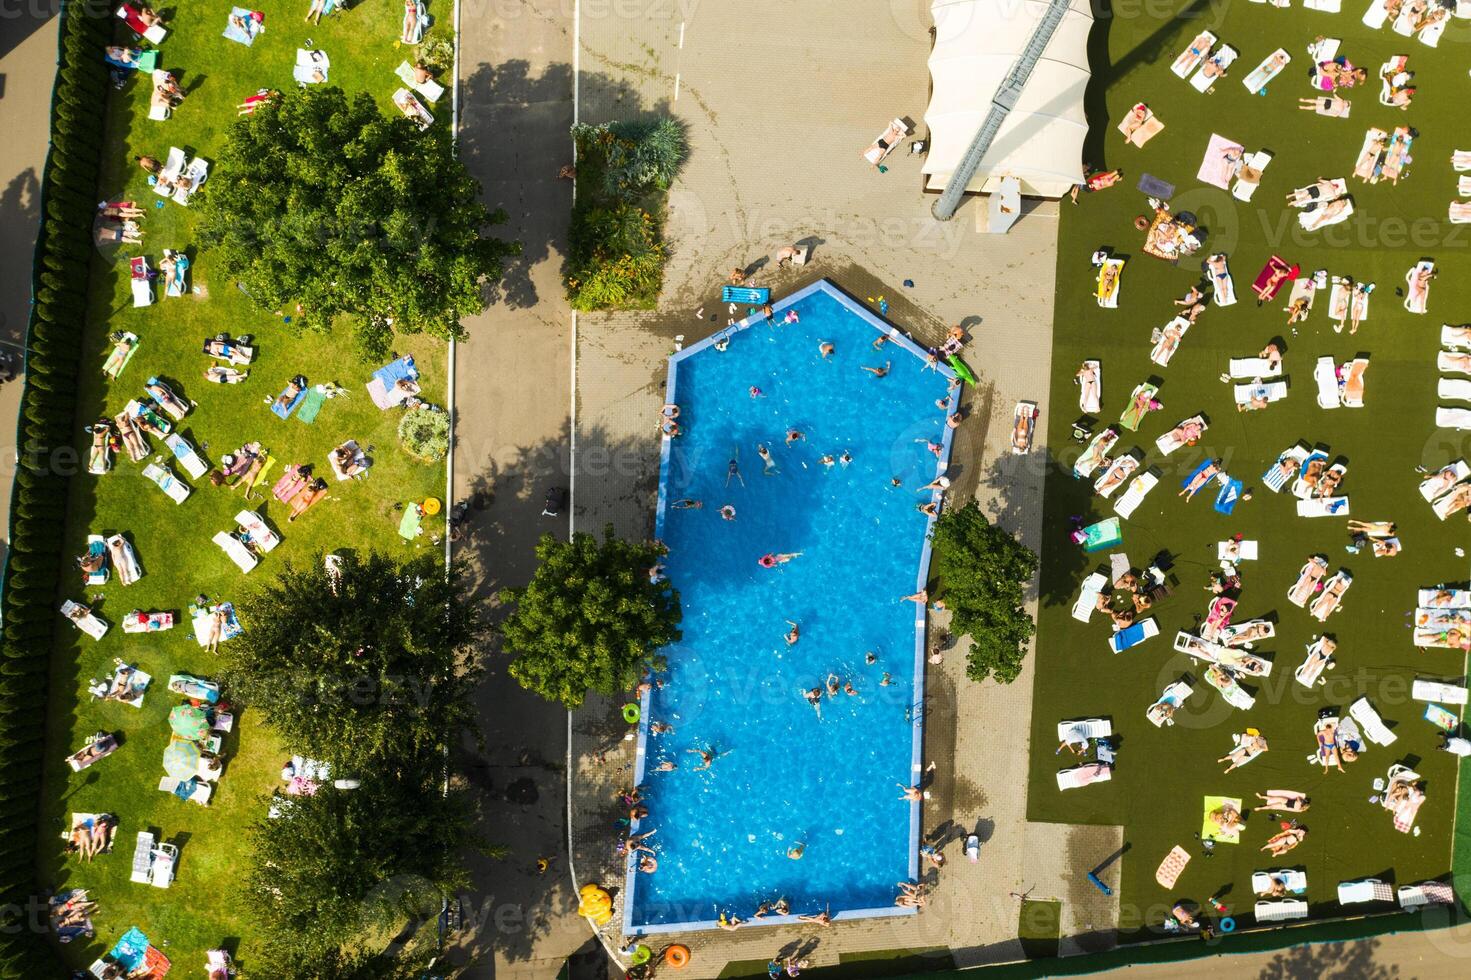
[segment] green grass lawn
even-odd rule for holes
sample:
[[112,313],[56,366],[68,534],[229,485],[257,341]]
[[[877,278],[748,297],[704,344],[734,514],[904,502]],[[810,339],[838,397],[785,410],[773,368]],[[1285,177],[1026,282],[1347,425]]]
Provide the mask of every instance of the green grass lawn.
[[[122,824],[113,853],[87,865],[63,856],[59,839],[38,857],[43,882],[88,888],[101,907],[96,942],[64,946],[67,961],[83,967],[136,924],[187,974],[202,965],[205,949],[225,943],[247,964],[261,939],[234,888],[244,865],[246,827],[264,816],[265,802],[288,752],[247,708],[225,743],[226,770],[207,809],[157,791],[169,709],[180,700],[164,688],[171,672],[210,676],[216,662],[192,638],[185,609],[197,593],[227,601],[290,561],[305,562],[321,549],[372,548],[393,552],[432,547],[428,534],[411,546],[397,536],[398,503],[443,495],[444,467],[413,462],[397,445],[398,411],[378,412],[363,386],[376,366],[357,360],[347,331],[299,336],[282,319],[254,306],[194,241],[194,211],[154,195],[133,159],[143,153],[162,159],[174,144],[211,160],[222,145],[239,102],[262,86],[287,87],[296,47],[310,37],[332,57],[330,81],[350,92],[366,88],[391,112],[395,66],[411,54],[397,42],[402,6],[389,0],[367,0],[316,27],[301,22],[306,4],[267,7],[267,30],[250,49],[221,38],[227,8],[177,8],[161,65],[178,72],[189,97],[167,122],[147,119],[147,84],[135,79],[111,98],[100,200],[134,199],[147,209],[144,243],[98,258],[93,265],[78,420],[75,442],[85,467],[87,438],[79,428],[103,412],[114,416],[156,374],[197,406],[177,427],[212,464],[247,441],[260,441],[278,461],[268,485],[290,464],[309,462],[331,481],[326,454],[347,438],[376,449],[367,481],[332,484],[331,495],[294,524],[270,494],[255,506],[284,539],[247,579],[210,540],[245,505],[241,493],[196,480],[191,498],[177,506],[141,475],[141,466],[120,455],[107,476],[77,475],[72,484],[67,547],[80,554],[87,534],[121,532],[131,540],[146,574],[136,585],[82,590],[80,573],[69,579],[64,598],[104,597],[93,606],[114,628],[98,643],[61,624],[52,675],[45,819],[60,833],[70,811],[117,813]],[[145,254],[155,268],[163,248],[186,249],[197,294],[132,308],[125,258]],[[258,353],[248,381],[231,387],[205,383],[201,341],[221,331],[254,335]],[[178,879],[167,892],[128,881],[135,834],[146,828],[181,847]],[[337,382],[350,394],[327,402],[313,424],[278,420],[265,404],[298,372],[314,383]],[[109,675],[116,656],[154,677],[142,709],[89,700],[86,682]],[[420,337],[399,338],[396,350],[417,356],[425,399],[446,402],[445,344]],[[97,730],[121,732],[125,743],[114,755],[75,775],[61,761]],[[174,611],[179,621],[170,633],[125,636],[119,623],[134,608]],[[118,329],[137,333],[142,345],[118,381],[105,380],[100,369]],[[448,98],[433,111],[447,125]]]
[[[1465,134],[1463,22],[1456,21],[1438,49],[1359,23],[1364,4],[1346,4],[1342,15],[1253,4],[1196,6],[1199,17],[1166,21],[1119,14],[1094,52],[1089,163],[1125,170],[1119,186],[1061,206],[1049,459],[1029,806],[1031,819],[1122,825],[1129,850],[1121,862],[1121,938],[1144,939],[1177,899],[1222,895],[1243,928],[1252,924],[1251,871],[1284,866],[1306,869],[1313,916],[1338,916],[1337,883],[1370,875],[1403,884],[1448,875],[1458,771],[1408,691],[1414,677],[1454,678],[1465,674],[1465,656],[1450,650],[1416,650],[1406,623],[1418,587],[1467,580],[1469,563],[1454,550],[1471,542],[1462,515],[1441,524],[1417,492],[1417,465],[1440,466],[1471,451],[1466,434],[1434,428],[1440,324],[1471,320],[1471,289],[1464,274],[1468,236],[1444,220],[1457,183],[1448,158]],[[1148,416],[1137,434],[1123,430],[1117,453],[1139,446],[1161,482],[1125,525],[1123,545],[1087,556],[1067,536],[1075,514],[1088,524],[1114,510],[1070,471],[1081,449],[1069,436],[1078,413],[1073,375],[1084,358],[1101,358],[1104,376],[1101,427],[1116,422],[1135,384],[1157,375],[1164,410]],[[1202,668],[1171,649],[1176,631],[1192,628],[1205,610],[1218,541],[1238,533],[1260,542],[1261,560],[1244,563],[1237,622],[1264,615],[1277,619],[1277,636],[1256,649],[1276,662],[1272,677],[1247,683],[1258,699],[1250,712],[1231,710],[1201,678]],[[1357,519],[1398,521],[1405,553],[1389,560],[1348,554],[1344,519],[1299,519],[1290,494],[1274,495],[1261,486],[1261,475],[1283,449],[1299,439],[1324,444],[1350,463],[1344,486]],[[1109,624],[1100,613],[1086,626],[1068,615],[1083,577],[1118,550],[1141,568],[1162,548],[1176,555],[1177,591],[1154,610],[1162,635],[1116,657],[1108,650]],[[1367,128],[1417,127],[1409,175],[1397,186],[1349,180],[1357,211],[1344,225],[1303,233],[1282,199],[1292,188],[1351,173]],[[1324,292],[1296,335],[1285,326],[1285,294],[1259,308],[1250,284],[1273,253],[1304,267],[1377,283],[1368,319],[1355,337],[1332,331]],[[1219,844],[1208,860],[1197,841],[1206,794],[1244,798],[1275,788],[1302,790],[1312,797],[1306,842],[1281,860],[1257,850],[1278,828],[1267,813],[1250,814],[1240,844]],[[1373,746],[1341,775],[1308,763],[1319,708],[1347,705],[1365,692],[1399,738],[1391,747]],[[1149,210],[1135,183],[1144,171],[1175,184],[1174,208],[1195,212],[1211,234],[1202,251],[1175,266],[1145,254],[1133,219]],[[1166,369],[1150,363],[1151,331],[1175,314],[1171,302],[1200,279],[1200,262],[1215,250],[1228,252],[1239,303],[1205,310]],[[1120,750],[1112,782],[1059,793],[1053,776],[1075,760],[1053,754],[1058,720],[1111,716]],[[1305,46],[1321,33],[1343,37],[1342,54],[1370,71],[1370,84],[1352,91],[1349,120],[1297,111],[1297,99],[1310,96]],[[1252,356],[1277,336],[1285,339],[1289,397],[1260,412],[1239,415],[1221,375],[1230,357]],[[1275,156],[1249,205],[1195,178],[1212,131]],[[1304,562],[1314,552],[1355,576],[1341,609],[1323,626],[1285,599]],[[1372,780],[1397,761],[1411,764],[1426,778],[1419,837],[1395,832],[1388,812],[1368,802]],[[1173,60],[1201,28],[1240,50],[1240,59],[1212,94],[1200,94],[1169,71]],[[1371,356],[1364,409],[1319,409],[1311,371],[1320,354],[1340,363],[1361,353]],[[1213,456],[1256,492],[1229,517],[1213,511],[1214,487],[1188,503],[1175,494],[1196,463]],[[1408,113],[1378,105],[1378,65],[1407,52],[1420,92]],[[1308,691],[1292,679],[1308,643],[1324,629],[1338,638],[1338,665],[1325,686]],[[1102,245],[1128,256],[1118,310],[1097,307],[1089,255]],[[1433,256],[1443,272],[1432,287],[1428,316],[1410,315],[1394,292],[1420,257]],[[1187,671],[1197,679],[1195,695],[1173,728],[1155,728],[1144,715],[1163,688]],[[1167,127],[1143,149],[1125,145],[1114,126],[1139,99],[1146,101]],[[1164,457],[1153,444],[1164,431],[1200,411],[1211,425],[1198,445]],[[1272,750],[1244,768],[1222,775],[1233,732],[1260,728]],[[1240,81],[1279,44],[1294,60],[1263,97],[1249,93]],[[1155,884],[1155,868],[1176,843],[1195,855],[1173,890]]]

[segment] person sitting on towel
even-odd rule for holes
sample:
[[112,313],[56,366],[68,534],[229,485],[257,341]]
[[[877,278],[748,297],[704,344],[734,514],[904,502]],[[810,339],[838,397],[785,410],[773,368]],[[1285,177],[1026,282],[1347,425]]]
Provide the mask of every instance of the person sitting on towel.
[[353,447],[345,444],[333,450],[333,456],[336,467],[344,476],[354,476],[366,470],[365,457]]

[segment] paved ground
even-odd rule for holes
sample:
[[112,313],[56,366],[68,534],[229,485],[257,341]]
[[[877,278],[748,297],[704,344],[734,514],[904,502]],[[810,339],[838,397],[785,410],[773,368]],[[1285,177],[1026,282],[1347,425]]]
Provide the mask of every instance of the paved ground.
[[[976,233],[973,204],[946,226],[932,221],[915,159],[896,154],[886,175],[866,167],[859,154],[889,117],[921,115],[927,98],[927,27],[895,18],[852,18],[837,4],[756,8],[705,4],[691,10],[655,5],[634,20],[583,14],[580,88],[583,119],[591,122],[668,111],[687,124],[692,154],[670,197],[672,257],[658,313],[582,317],[578,367],[580,527],[612,522],[623,535],[649,534],[658,462],[653,420],[665,378],[664,358],[681,338],[691,343],[725,323],[717,286],[733,266],[760,267],[777,247],[800,239],[815,246],[807,269],[782,273],[756,267],[757,280],[781,294],[817,275],[830,276],[858,296],[889,299],[891,319],[933,344],[949,323],[964,322],[977,338],[969,361],[982,374],[954,455],[959,498],[974,493],[999,521],[1038,546],[1042,468],[1007,452],[1013,404],[1022,397],[1047,405],[1057,206],[1041,206],[1004,239]],[[928,834],[978,832],[986,842],[980,866],[963,863],[943,873],[930,910],[917,918],[684,936],[696,953],[689,974],[714,977],[728,961],[761,961],[780,949],[803,948],[815,966],[837,963],[840,951],[951,951],[960,965],[1016,959],[1017,891],[1064,901],[1065,952],[1108,945],[1117,910],[1080,876],[1121,846],[1116,829],[1026,824],[1023,792],[1032,674],[1005,688],[965,680],[963,651],[952,651],[927,680],[927,755],[941,765],[924,825]],[[612,793],[625,782],[633,751],[609,704],[579,712],[575,720],[573,850],[578,873],[615,885],[622,877],[609,855]],[[731,37],[760,36],[759,64],[733,51]],[[583,478],[595,449],[601,478]],[[868,83],[883,78],[883,98]]]
[[[0,349],[15,356],[18,368],[30,303],[31,261],[39,220],[39,183],[48,143],[49,107],[57,49],[55,19],[49,11],[38,15],[35,5],[26,5],[16,15],[8,10],[0,20],[0,130],[7,136],[0,146],[0,253],[7,257],[0,265]],[[10,487],[14,475],[16,455],[15,438],[21,379],[0,386],[0,559],[9,525]]]
[[[569,184],[554,177],[569,155],[572,94],[570,23],[556,0],[537,0],[523,4],[466,5],[462,22],[461,153],[483,185],[486,203],[507,210],[510,221],[498,231],[523,243],[523,255],[513,262],[488,311],[467,324],[472,339],[457,347],[455,500],[486,493],[489,506],[473,513],[473,534],[455,552],[470,562],[480,596],[526,582],[533,571],[535,540],[546,531],[565,535],[568,520],[539,517],[545,491],[568,483],[571,318],[560,283],[561,256],[571,201]],[[485,795],[488,840],[511,848],[506,860],[474,859],[475,886],[467,899],[464,955],[479,958],[468,977],[551,977],[590,934],[575,913],[574,891],[565,864],[565,712],[520,690],[493,655],[490,676],[482,690],[484,747],[467,750],[466,770]],[[558,855],[553,872],[537,877],[535,860]]]

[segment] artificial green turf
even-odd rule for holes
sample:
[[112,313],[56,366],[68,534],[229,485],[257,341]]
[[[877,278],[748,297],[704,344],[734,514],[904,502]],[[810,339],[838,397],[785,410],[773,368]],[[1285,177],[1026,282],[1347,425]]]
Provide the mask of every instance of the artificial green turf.
[[[1417,465],[1440,466],[1471,451],[1467,435],[1434,428],[1439,325],[1470,319],[1471,297],[1464,274],[1467,236],[1445,219],[1457,186],[1449,155],[1464,135],[1465,64],[1452,27],[1438,49],[1359,23],[1365,3],[1349,3],[1339,15],[1254,4],[1189,6],[1199,16],[1162,20],[1131,7],[1100,26],[1093,45],[1088,162],[1125,170],[1119,186],[1061,206],[1047,487],[1028,813],[1035,820],[1123,825],[1128,852],[1121,862],[1121,935],[1127,941],[1158,925],[1175,899],[1222,895],[1243,928],[1252,924],[1251,870],[1285,866],[1306,868],[1313,915],[1337,915],[1336,884],[1368,875],[1406,884],[1449,873],[1458,769],[1407,692],[1413,677],[1460,677],[1466,666],[1462,653],[1414,648],[1406,621],[1417,587],[1467,580],[1467,561],[1453,550],[1471,541],[1463,515],[1439,523],[1417,491]],[[1091,356],[1103,360],[1103,424],[1115,424],[1135,383],[1158,375],[1164,410],[1148,416],[1137,434],[1124,431],[1117,451],[1139,446],[1162,479],[1124,527],[1122,550],[1141,568],[1162,548],[1176,555],[1177,592],[1154,610],[1162,635],[1116,657],[1108,649],[1109,625],[1100,613],[1086,626],[1068,615],[1080,583],[1108,554],[1086,555],[1067,538],[1074,515],[1086,522],[1113,515],[1112,505],[1070,474],[1080,449],[1069,436],[1077,411],[1074,371]],[[1272,677],[1246,683],[1258,700],[1247,713],[1230,709],[1171,641],[1205,611],[1216,542],[1238,532],[1261,543],[1262,560],[1244,563],[1236,621],[1276,614],[1277,637],[1256,647],[1276,662]],[[1344,484],[1355,518],[1398,521],[1405,554],[1388,560],[1347,554],[1343,519],[1298,519],[1292,498],[1262,489],[1259,477],[1282,450],[1302,438],[1350,461]],[[1398,186],[1349,181],[1358,213],[1343,224],[1315,233],[1302,232],[1282,199],[1294,187],[1351,173],[1367,127],[1416,126],[1413,164]],[[1302,266],[1377,282],[1368,319],[1355,337],[1332,332],[1324,292],[1296,336],[1285,327],[1286,292],[1259,309],[1250,284],[1273,253]],[[1307,842],[1281,860],[1257,851],[1277,827],[1267,814],[1251,814],[1239,845],[1218,844],[1208,860],[1196,840],[1204,795],[1252,796],[1273,787],[1310,793]],[[1347,704],[1367,692],[1399,738],[1391,747],[1373,746],[1342,775],[1308,764],[1318,709]],[[1211,234],[1203,250],[1175,266],[1145,254],[1132,221],[1149,209],[1135,182],[1144,171],[1176,184],[1175,209],[1194,211]],[[1200,263],[1215,250],[1229,253],[1239,304],[1206,310],[1165,369],[1149,362],[1150,333],[1174,315],[1172,302],[1200,278]],[[1058,720],[1112,716],[1120,751],[1112,782],[1059,793],[1053,775],[1074,760],[1053,755]],[[1297,99],[1310,96],[1305,46],[1321,33],[1343,37],[1342,55],[1370,70],[1370,84],[1353,91],[1349,120],[1298,112]],[[1220,376],[1231,356],[1250,356],[1284,333],[1290,397],[1263,411],[1239,415]],[[1251,205],[1195,177],[1212,131],[1274,156]],[[1320,552],[1355,576],[1340,611],[1324,627],[1285,598],[1307,556]],[[1368,802],[1371,780],[1405,760],[1426,777],[1418,838],[1393,831],[1390,813]],[[1241,58],[1211,94],[1200,94],[1169,71],[1171,62],[1201,28],[1239,49]],[[1316,405],[1312,370],[1319,354],[1343,362],[1361,351],[1370,355],[1365,408],[1325,411]],[[1218,457],[1256,493],[1229,518],[1212,511],[1213,488],[1188,503],[1175,495],[1186,475],[1206,457]],[[1324,628],[1339,639],[1338,664],[1326,688],[1304,689],[1292,679],[1306,646]],[[1378,105],[1378,65],[1407,52],[1420,92],[1408,113]],[[1118,310],[1097,307],[1089,255],[1103,245],[1129,256]],[[1155,729],[1143,714],[1163,688],[1188,670],[1197,691],[1174,728]],[[1394,291],[1422,255],[1439,263],[1426,317],[1406,313]],[[1167,128],[1143,149],[1124,145],[1114,126],[1137,100],[1146,100]],[[1267,735],[1272,751],[1228,776],[1215,761],[1248,724]],[[1197,411],[1212,423],[1200,444],[1164,458],[1153,440]],[[1249,94],[1240,81],[1279,44],[1294,58],[1264,96]],[[1195,855],[1173,890],[1154,883],[1156,865],[1178,843]]]
[[[167,122],[147,120],[147,85],[136,79],[111,96],[100,200],[134,199],[147,210],[144,244],[111,251],[93,263],[75,443],[85,468],[87,438],[79,428],[102,413],[117,414],[153,374],[199,405],[177,426],[211,464],[246,441],[260,441],[279,462],[265,482],[265,500],[252,502],[284,541],[246,578],[210,540],[245,505],[240,491],[211,487],[201,478],[187,502],[176,506],[122,453],[107,476],[77,475],[72,484],[67,539],[70,553],[81,554],[87,533],[123,532],[133,543],[146,575],[137,584],[82,591],[80,573],[67,576],[63,597],[106,596],[93,606],[113,627],[98,643],[61,623],[51,680],[45,820],[59,835],[70,811],[117,813],[122,824],[113,852],[88,865],[62,856],[59,839],[39,856],[40,878],[50,884],[87,887],[99,905],[96,940],[62,947],[69,963],[84,966],[136,924],[187,974],[203,964],[205,950],[227,941],[246,965],[263,940],[234,888],[245,864],[245,828],[265,815],[264,801],[289,753],[247,708],[225,743],[226,770],[207,809],[157,791],[169,709],[180,700],[164,688],[174,671],[209,676],[217,661],[194,642],[185,610],[197,592],[226,601],[290,561],[304,562],[323,549],[372,548],[398,553],[426,547],[442,523],[425,522],[426,534],[411,546],[398,537],[394,504],[443,495],[445,467],[414,462],[397,446],[398,411],[377,411],[363,386],[374,368],[355,357],[348,332],[300,336],[272,312],[255,307],[197,245],[192,230],[198,212],[154,195],[132,158],[145,153],[162,159],[174,144],[213,160],[242,100],[262,86],[289,87],[295,48],[309,37],[332,58],[330,81],[350,92],[367,88],[392,113],[393,68],[411,53],[397,44],[402,5],[388,0],[367,0],[315,27],[301,23],[307,4],[266,5],[267,30],[250,49],[220,37],[228,8],[178,7],[162,52],[162,67],[179,70],[188,98]],[[126,257],[146,254],[153,267],[166,247],[188,251],[195,295],[167,300],[158,288],[156,305],[136,310],[130,304]],[[233,387],[205,383],[201,341],[218,332],[255,335],[257,354],[248,382]],[[128,882],[135,835],[145,828],[181,846],[177,882],[167,891]],[[350,394],[326,402],[314,424],[278,420],[265,404],[298,372],[314,384],[335,380]],[[332,483],[330,496],[293,524],[268,490],[288,464],[307,462]],[[86,681],[109,675],[118,656],[155,678],[142,709],[89,700]],[[416,355],[427,400],[445,403],[445,346],[421,336],[397,340],[397,351]],[[332,482],[326,454],[348,437],[377,448],[367,481]],[[97,730],[122,731],[125,742],[115,754],[80,774],[70,774],[62,759]],[[120,379],[108,382],[100,372],[114,330],[133,330],[143,341]],[[124,635],[120,620],[133,608],[175,611],[176,627],[163,634]],[[444,125],[450,116],[447,97],[433,110]]]

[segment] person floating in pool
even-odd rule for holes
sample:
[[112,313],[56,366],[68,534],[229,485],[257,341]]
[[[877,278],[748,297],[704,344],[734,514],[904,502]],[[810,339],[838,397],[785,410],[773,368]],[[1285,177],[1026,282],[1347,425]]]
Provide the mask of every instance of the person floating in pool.
[[825,467],[829,468],[835,465],[836,459],[830,454],[825,454],[818,459],[819,463]]
[[841,689],[841,682],[839,677],[834,673],[830,673],[825,680],[827,692],[829,698],[835,698]]
[[884,687],[891,686],[893,682],[889,672],[885,671],[882,675],[879,684]]
[[926,438],[920,438],[913,440],[917,443],[925,443],[927,449],[939,459],[943,453],[943,444],[934,442]]
[[760,387],[752,385],[748,389],[748,394],[753,399],[764,397],[764,393]]
[[674,727],[666,723],[658,722],[651,722],[649,728],[650,733],[655,735],[664,734],[674,734]]
[[800,637],[799,627],[797,623],[793,621],[787,620],[786,622],[792,627],[785,635],[785,640],[788,646],[796,645]]
[[786,852],[786,856],[792,860],[800,860],[805,852],[805,843],[799,842],[790,847]]
[[663,760],[655,767],[655,771],[662,772],[666,772],[675,771],[677,768],[677,763],[671,760]]
[[744,487],[744,479],[740,472],[737,458],[734,455],[729,461],[727,469],[726,487],[727,489],[732,478],[739,480],[742,487]]
[[702,771],[710,768],[714,758],[716,757],[713,749],[708,748],[695,748],[687,749],[688,753],[700,755],[701,763],[694,767],[694,771]]
[[784,564],[789,562],[793,559],[802,555],[802,553],[768,553],[762,556],[758,560],[758,564],[765,568],[773,568],[780,564]]
[[703,507],[703,502],[697,499],[685,498],[675,501],[671,506],[676,509],[699,509]]
[[849,451],[845,450],[839,455],[838,460],[841,465],[846,468],[853,461],[853,457]]
[[787,430],[785,437],[786,446],[790,446],[797,442],[805,439],[804,433],[797,429],[794,428]]
[[656,872],[658,868],[658,864],[657,860],[653,854],[649,853],[644,855],[640,860],[638,865],[639,871],[648,874],[652,874]]
[[878,659],[877,654],[873,651],[868,651],[865,655],[865,660],[866,664],[872,665],[876,663]]
[[783,319],[783,323],[790,324],[799,322],[799,315],[795,309],[790,309]]
[[763,444],[758,444],[757,449],[758,455],[764,463],[764,475],[772,475],[778,472],[776,465],[768,448]]
[[733,505],[728,504],[721,507],[720,514],[724,520],[731,521],[735,520],[736,516],[736,510]]
[[823,340],[819,340],[819,350],[820,354],[823,359],[829,359],[835,352],[835,346],[830,342]]
[[821,713],[822,691],[820,687],[803,690],[803,696],[811,706],[813,706],[820,718]]
[[881,333],[872,343],[872,348],[874,351],[878,351],[882,349],[884,345],[889,339],[887,335]]
[[857,696],[858,692],[850,680],[843,683],[843,692],[848,696]]
[[891,366],[892,361],[886,361],[885,365],[881,368],[865,366],[861,366],[862,370],[869,372],[876,378],[882,378],[888,374]]

